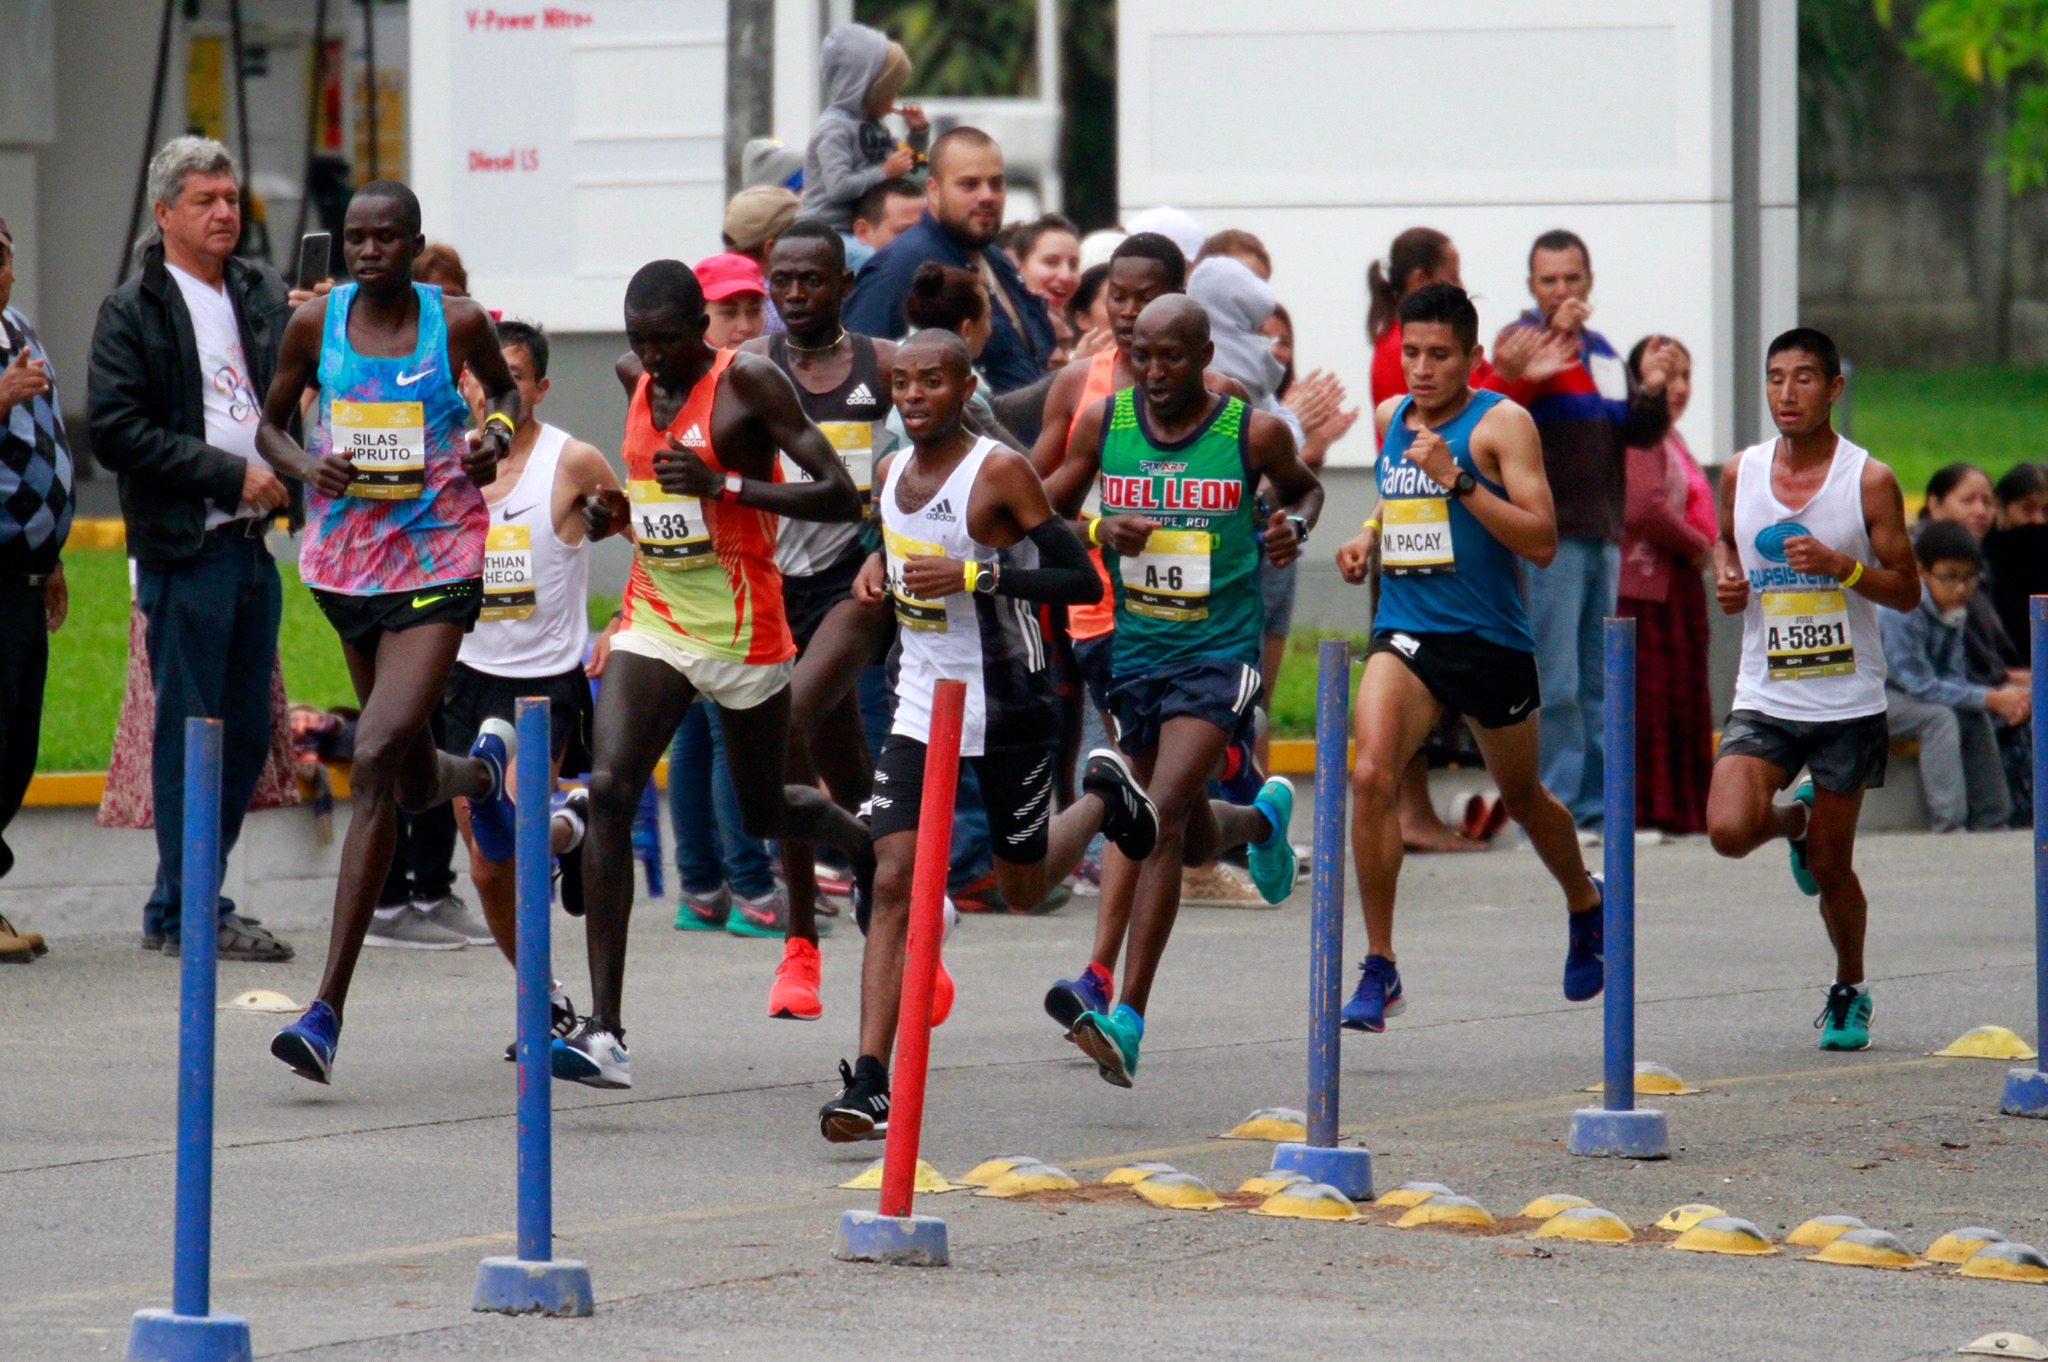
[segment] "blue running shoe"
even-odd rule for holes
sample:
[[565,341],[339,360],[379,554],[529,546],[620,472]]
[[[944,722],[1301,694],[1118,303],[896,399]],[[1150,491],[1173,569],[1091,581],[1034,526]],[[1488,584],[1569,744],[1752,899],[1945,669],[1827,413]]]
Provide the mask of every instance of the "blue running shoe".
[[1075,979],[1057,981],[1045,996],[1044,1007],[1047,1014],[1061,1026],[1068,1037],[1073,1038],[1075,1025],[1088,1012],[1107,1013],[1112,1009],[1108,982],[1091,967],[1081,972]]
[[1099,1076],[1114,1085],[1130,1089],[1139,1061],[1139,1050],[1144,1028],[1144,1018],[1126,1005],[1120,1005],[1107,1015],[1095,1010],[1085,1013],[1074,1025],[1073,1038],[1083,1051],[1097,1063]]
[[1272,830],[1264,840],[1252,843],[1247,848],[1248,867],[1262,897],[1270,904],[1280,904],[1291,894],[1298,881],[1297,855],[1287,835],[1294,804],[1293,784],[1283,777],[1276,776],[1265,780],[1252,806],[1267,818]]
[[316,999],[299,1020],[283,1028],[272,1038],[271,1053],[302,1077],[324,1085],[329,1083],[341,1026],[329,1004]]
[[471,828],[478,851],[486,860],[499,863],[512,863],[516,855],[516,830],[515,811],[508,783],[509,768],[517,756],[518,745],[516,729],[506,720],[495,718],[484,720],[468,755],[484,763],[491,775],[492,789],[488,795],[470,801]]
[[1402,984],[1395,963],[1383,956],[1368,955],[1361,965],[1361,977],[1351,1000],[1344,1006],[1340,1015],[1340,1026],[1344,1029],[1373,1033],[1384,1033],[1386,1019],[1401,1014],[1406,1006]]
[[1602,900],[1589,910],[1568,914],[1569,946],[1563,974],[1563,992],[1567,1001],[1582,1002],[1598,997],[1604,989],[1604,876],[1594,873],[1590,876]]
[[[1807,863],[1807,839],[1803,836],[1796,839],[1788,839],[1788,854],[1791,873],[1796,885],[1806,896],[1817,897],[1821,891],[1818,883],[1811,873]],[[1810,820],[1815,798],[1815,786],[1810,780],[1801,784],[1795,792],[1794,800],[1807,806]]]

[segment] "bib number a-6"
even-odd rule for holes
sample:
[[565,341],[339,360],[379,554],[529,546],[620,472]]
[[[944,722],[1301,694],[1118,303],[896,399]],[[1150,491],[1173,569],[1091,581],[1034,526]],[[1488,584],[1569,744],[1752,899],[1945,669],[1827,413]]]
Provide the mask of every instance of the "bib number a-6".
[[1119,570],[1124,589],[1124,609],[1132,614],[1153,619],[1182,622],[1206,619],[1209,612],[1211,535],[1205,531],[1155,530],[1149,535],[1144,550],[1135,557],[1119,560]]

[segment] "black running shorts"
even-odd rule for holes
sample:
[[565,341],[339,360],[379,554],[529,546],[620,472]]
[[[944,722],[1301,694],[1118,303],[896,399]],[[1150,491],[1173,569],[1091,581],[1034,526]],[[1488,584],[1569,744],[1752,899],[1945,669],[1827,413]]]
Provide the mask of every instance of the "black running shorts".
[[801,576],[785,575],[782,580],[784,612],[799,654],[806,650],[812,637],[834,607],[851,597],[853,584],[869,554],[857,540],[838,558],[817,572]]
[[1384,631],[1375,635],[1367,655],[1386,653],[1397,657],[1446,709],[1467,716],[1484,728],[1493,729],[1516,725],[1536,714],[1540,705],[1539,681],[1533,653],[1503,646],[1474,633],[1413,633],[1405,631]]
[[442,699],[443,750],[459,755],[467,754],[485,719],[498,718],[517,725],[517,701],[524,697],[544,698],[549,702],[551,755],[559,761],[561,773],[573,777],[587,773],[590,768],[590,743],[593,705],[589,682],[580,665],[554,676],[515,678],[486,673],[458,662],[454,667]]
[[[972,768],[978,780],[990,828],[993,856],[1014,864],[1036,864],[1046,857],[1058,744],[1054,742],[986,749],[983,755],[962,757],[962,764]],[[883,745],[874,776],[873,795],[864,809],[873,839],[916,830],[920,823],[927,744],[905,735],[890,733]]]
[[483,598],[481,577],[423,587],[412,591],[353,596],[311,587],[313,598],[341,639],[361,652],[373,653],[381,636],[428,624],[457,624],[465,634],[471,631],[479,616]]
[[1764,760],[1784,772],[1779,784],[1782,789],[1804,767],[1818,788],[1842,795],[1883,787],[1891,742],[1885,713],[1831,721],[1800,721],[1779,719],[1753,710],[1731,711],[1724,726],[1716,757],[1747,756]]

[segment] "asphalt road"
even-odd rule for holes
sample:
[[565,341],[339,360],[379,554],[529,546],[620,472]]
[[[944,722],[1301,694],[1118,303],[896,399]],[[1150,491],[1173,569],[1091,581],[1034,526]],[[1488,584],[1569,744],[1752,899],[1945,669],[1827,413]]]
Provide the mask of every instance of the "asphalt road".
[[[825,944],[827,1017],[809,1026],[765,1018],[776,943],[673,933],[666,904],[647,903],[636,922],[627,1001],[637,1087],[616,1095],[556,1084],[558,1252],[590,1263],[598,1313],[579,1322],[475,1315],[467,1308],[478,1259],[509,1251],[514,1212],[510,973],[492,953],[372,952],[360,974],[332,1088],[299,1081],[266,1054],[274,1017],[220,1014],[214,1307],[249,1317],[258,1355],[325,1358],[1019,1357],[1773,1358],[1933,1359],[1996,1327],[2048,1337],[2048,1289],[1909,1273],[1676,1253],[1656,1243],[1539,1246],[1518,1232],[1490,1234],[1159,1211],[1123,1195],[1018,1204],[953,1193],[920,1202],[949,1222],[955,1263],[943,1271],[837,1264],[828,1252],[839,1211],[873,1195],[832,1190],[882,1150],[822,1143],[813,1119],[853,1041],[857,944],[849,930]],[[1858,1056],[1818,1053],[1812,1026],[1830,971],[1819,922],[1773,853],[1730,865],[1699,844],[1645,850],[1640,858],[1639,1056],[1670,1065],[1707,1093],[1664,1100],[1676,1151],[1665,1163],[1572,1159],[1562,1148],[1570,1114],[1599,1075],[1601,1007],[1561,1001],[1561,906],[1533,856],[1511,852],[1410,862],[1400,942],[1411,1008],[1385,1035],[1344,1040],[1344,1131],[1373,1149],[1379,1186],[1437,1179],[1507,1217],[1540,1192],[1586,1195],[1640,1229],[1676,1203],[1706,1199],[1777,1234],[1813,1214],[1854,1213],[1922,1248],[1944,1229],[1980,1222],[2048,1247],[2048,1126],[1996,1116],[2003,1064],[1923,1058],[1969,1027],[1995,1021],[2034,1037],[2030,844],[2023,835],[1869,838],[1861,862],[1872,893],[1877,1045]],[[1135,1090],[1107,1087],[1038,1010],[1045,983],[1083,963],[1091,901],[1048,919],[968,919],[946,951],[961,1001],[936,1040],[924,1151],[947,1174],[1001,1152],[1031,1152],[1090,1180],[1130,1157],[1162,1158],[1228,1189],[1269,1162],[1265,1145],[1212,1139],[1258,1106],[1303,1106],[1307,889],[1278,912],[1185,911],[1168,957]],[[132,1311],[169,1302],[176,1043],[174,967],[115,938],[63,939],[36,965],[0,967],[0,1226],[0,1360],[119,1357]],[[261,985],[309,998],[322,951],[306,939],[291,966],[223,966],[222,995]],[[574,997],[585,998],[580,927],[558,918],[557,957]]]

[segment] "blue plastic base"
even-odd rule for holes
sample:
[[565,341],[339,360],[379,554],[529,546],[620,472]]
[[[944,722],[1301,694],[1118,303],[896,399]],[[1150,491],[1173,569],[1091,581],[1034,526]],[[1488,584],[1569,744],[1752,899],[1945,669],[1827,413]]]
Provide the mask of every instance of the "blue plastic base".
[[1301,1172],[1313,1181],[1328,1184],[1355,1202],[1369,1201],[1374,1197],[1371,1151],[1355,1147],[1318,1147],[1296,1142],[1286,1142],[1276,1146],[1271,1165],[1274,1169]]
[[1578,1156],[1660,1159],[1669,1157],[1670,1149],[1665,1117],[1661,1111],[1650,1110],[1612,1111],[1601,1108],[1586,1108],[1574,1112],[1568,1139],[1568,1152]]
[[2008,1071],[2001,1103],[2001,1111],[2008,1115],[2048,1119],[2048,1072],[2015,1068]]
[[888,1217],[873,1211],[847,1210],[842,1213],[833,1251],[834,1258],[844,1261],[874,1262],[910,1266],[947,1266],[950,1262],[947,1229],[943,1219],[931,1216]]
[[128,1362],[250,1362],[253,1353],[247,1320],[235,1315],[182,1316],[163,1309],[144,1309],[134,1315],[124,1355]]
[[519,1314],[541,1314],[558,1317],[589,1317],[593,1312],[592,1284],[586,1264],[570,1260],[528,1261],[512,1257],[488,1257],[480,1262],[472,1302],[472,1310]]

